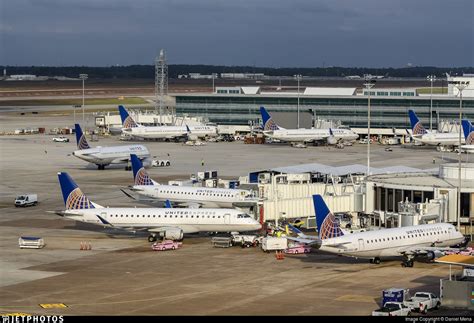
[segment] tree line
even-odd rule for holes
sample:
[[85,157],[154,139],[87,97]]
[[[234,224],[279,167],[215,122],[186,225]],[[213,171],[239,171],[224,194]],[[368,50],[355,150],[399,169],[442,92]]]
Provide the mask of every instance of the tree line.
[[[169,78],[177,78],[180,74],[197,73],[203,74],[222,73],[262,73],[269,76],[291,76],[299,74],[304,76],[321,77],[342,77],[356,75],[363,76],[364,74],[381,75],[388,77],[425,77],[428,75],[435,75],[439,77],[445,77],[445,73],[452,75],[462,75],[463,73],[474,74],[474,67],[435,67],[427,66],[395,68],[333,67],[297,68],[279,68],[244,66],[225,66],[203,65],[187,65],[179,64],[177,65],[169,65]],[[29,74],[41,76],[63,76],[77,78],[79,74],[84,73],[89,75],[89,78],[120,79],[154,79],[154,65],[130,65],[128,66],[94,67],[86,66],[63,66],[59,67],[51,66],[0,66],[1,70],[6,69],[8,75],[25,74]]]

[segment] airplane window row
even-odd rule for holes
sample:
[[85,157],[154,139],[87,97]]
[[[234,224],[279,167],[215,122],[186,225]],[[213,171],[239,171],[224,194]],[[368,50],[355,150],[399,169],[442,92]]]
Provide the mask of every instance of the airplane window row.
[[194,195],[205,196],[203,195],[222,197],[231,197],[234,195],[230,194],[222,194],[224,193],[216,194],[217,193],[211,194],[207,194],[199,192],[195,193],[196,192],[183,192],[169,191],[159,190],[160,193],[173,194],[179,194],[179,193],[187,195]]
[[[162,217],[167,218],[179,218],[184,218],[182,217],[188,218],[188,215],[182,216],[184,215],[177,216],[179,215],[165,215]],[[152,215],[145,216],[147,215],[143,215],[140,217],[145,218],[146,217],[150,218],[151,217],[156,218],[160,218],[163,216],[159,215]],[[124,215],[122,213],[121,215],[115,214],[116,215],[112,214],[109,216],[114,217],[124,217]],[[211,216],[207,214],[207,218],[211,218]],[[136,215],[136,218],[138,218],[141,216],[140,215]],[[134,215],[130,215],[131,218],[135,217]],[[129,217],[128,213],[127,215],[126,213],[125,217]],[[198,216],[197,214],[196,218],[200,218],[199,214]],[[206,216],[202,215],[202,218],[206,218]],[[215,214],[214,216],[213,214],[212,218],[216,218]],[[217,218],[221,219],[221,216],[217,216]],[[194,218],[193,214],[189,217]]]
[[443,233],[447,234],[449,232],[447,231],[439,231],[433,233],[433,232],[418,234],[403,236],[397,236],[393,237],[370,240],[366,240],[366,244],[373,243],[389,241],[399,240],[406,239],[406,237],[410,238],[426,236],[443,234]]

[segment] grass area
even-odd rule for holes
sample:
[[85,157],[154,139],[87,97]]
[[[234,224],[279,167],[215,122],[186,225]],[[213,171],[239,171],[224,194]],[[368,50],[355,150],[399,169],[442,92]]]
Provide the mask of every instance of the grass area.
[[[27,99],[23,100],[4,100],[0,101],[0,106],[30,106],[53,105],[82,105],[82,99]],[[128,97],[123,99],[113,98],[95,98],[85,99],[85,105],[103,105],[114,104],[112,105],[126,104],[130,105],[137,104],[147,104],[148,102],[142,98],[138,97]]]
[[[442,88],[438,87],[433,87],[433,94],[446,94],[448,93],[448,89],[445,87]],[[429,88],[417,88],[417,92],[420,94],[430,94],[431,92],[431,88],[427,87]]]

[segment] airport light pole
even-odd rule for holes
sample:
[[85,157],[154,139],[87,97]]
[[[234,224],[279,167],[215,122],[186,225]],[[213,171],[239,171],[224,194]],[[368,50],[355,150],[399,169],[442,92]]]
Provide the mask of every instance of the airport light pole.
[[434,75],[429,75],[428,77],[427,75],[427,80],[430,81],[431,85],[430,98],[430,133],[432,130],[432,116],[433,98],[432,100],[433,92],[433,83],[436,79],[436,76]]
[[212,73],[212,92],[215,93],[215,75],[216,74]]
[[370,174],[370,140],[371,120],[371,89],[375,84],[376,81],[372,79],[372,75],[365,75],[365,81],[364,85],[367,91],[368,99],[368,126],[367,131],[368,129],[367,142],[367,176],[371,175]]
[[294,76],[297,80],[298,87],[297,88],[298,93],[297,94],[297,127],[299,130],[300,126],[300,81],[302,77],[302,75],[298,74],[299,75],[294,75]]
[[459,143],[458,150],[459,148],[458,157],[458,190],[457,195],[458,193],[457,200],[458,205],[457,228],[460,232],[460,221],[462,209],[461,203],[461,199],[462,193],[461,195],[462,183],[461,171],[462,159],[462,148],[461,150],[462,134],[463,130],[462,129],[462,91],[469,85],[469,81],[452,81],[448,82],[458,89],[460,99],[459,118],[459,140],[458,145]]
[[80,74],[78,78],[82,80],[82,106],[83,122],[84,124],[85,118],[85,84],[85,80],[88,79],[88,74]]

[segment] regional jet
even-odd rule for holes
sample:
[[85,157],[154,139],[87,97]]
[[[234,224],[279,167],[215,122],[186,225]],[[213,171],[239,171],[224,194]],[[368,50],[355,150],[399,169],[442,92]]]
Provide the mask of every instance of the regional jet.
[[432,259],[443,255],[443,251],[454,250],[459,250],[448,246],[456,245],[464,241],[464,237],[452,224],[446,223],[427,224],[397,228],[386,229],[348,234],[344,234],[340,227],[339,222],[329,210],[321,195],[313,195],[313,200],[318,230],[318,237],[302,235],[296,238],[288,238],[295,241],[311,245],[320,250],[331,253],[359,258],[369,258],[371,263],[379,264],[382,257],[403,257],[402,267],[413,267],[413,262],[416,257],[424,256],[425,258]]
[[[119,106],[119,110],[122,122],[122,132],[127,135],[138,138],[147,139],[159,139],[172,140],[170,139],[178,140],[181,138],[187,138],[188,132],[187,126],[144,126],[136,123],[123,106]],[[213,137],[217,136],[217,128],[214,126],[201,125],[197,126],[189,126],[190,131],[192,131],[193,136],[200,138]]]
[[[424,127],[414,111],[412,110],[408,110],[412,132],[412,137],[414,141],[422,143],[427,145],[442,146],[459,146],[459,134],[454,132],[444,133],[439,133],[431,132],[424,128]],[[463,137],[461,142],[465,142]]]
[[158,235],[166,239],[177,240],[182,240],[185,233],[209,232],[233,232],[254,231],[260,229],[261,225],[248,214],[234,209],[217,209],[157,208],[144,208],[104,207],[89,200],[69,175],[63,172],[59,172],[58,177],[65,205],[65,210],[56,212],[60,215],[72,220],[121,229],[136,231],[142,230],[150,233],[148,241],[152,242],[156,240]]
[[468,153],[474,153],[474,129],[470,121],[466,119],[462,119],[462,124],[465,141],[465,145],[461,145],[461,150],[464,151]]
[[[151,179],[148,173],[144,168],[142,163],[136,155],[132,154],[130,157],[131,159],[134,179],[134,185],[130,187],[130,190],[143,197],[148,198],[152,201],[159,201],[163,202],[167,200],[180,206],[186,206],[191,208],[206,207],[242,207],[255,205],[258,200],[252,196],[251,191],[236,189],[214,188],[184,186],[162,185]],[[128,197],[135,198],[123,190],[122,190]]]
[[276,124],[270,115],[263,106],[260,109],[262,118],[263,128],[263,132],[265,136],[270,138],[292,143],[292,144],[319,141],[325,140],[329,144],[333,145],[338,143],[340,140],[350,142],[355,141],[359,136],[350,129],[333,128],[325,129],[286,129]]
[[147,164],[151,164],[151,157],[147,148],[142,145],[127,145],[103,147],[99,146],[91,148],[87,141],[85,136],[79,124],[75,124],[75,128],[77,145],[78,150],[74,151],[72,154],[76,157],[86,161],[97,165],[99,170],[105,169],[105,166],[112,164],[128,164],[130,161],[130,154],[134,154],[138,156],[139,159],[144,160]]

